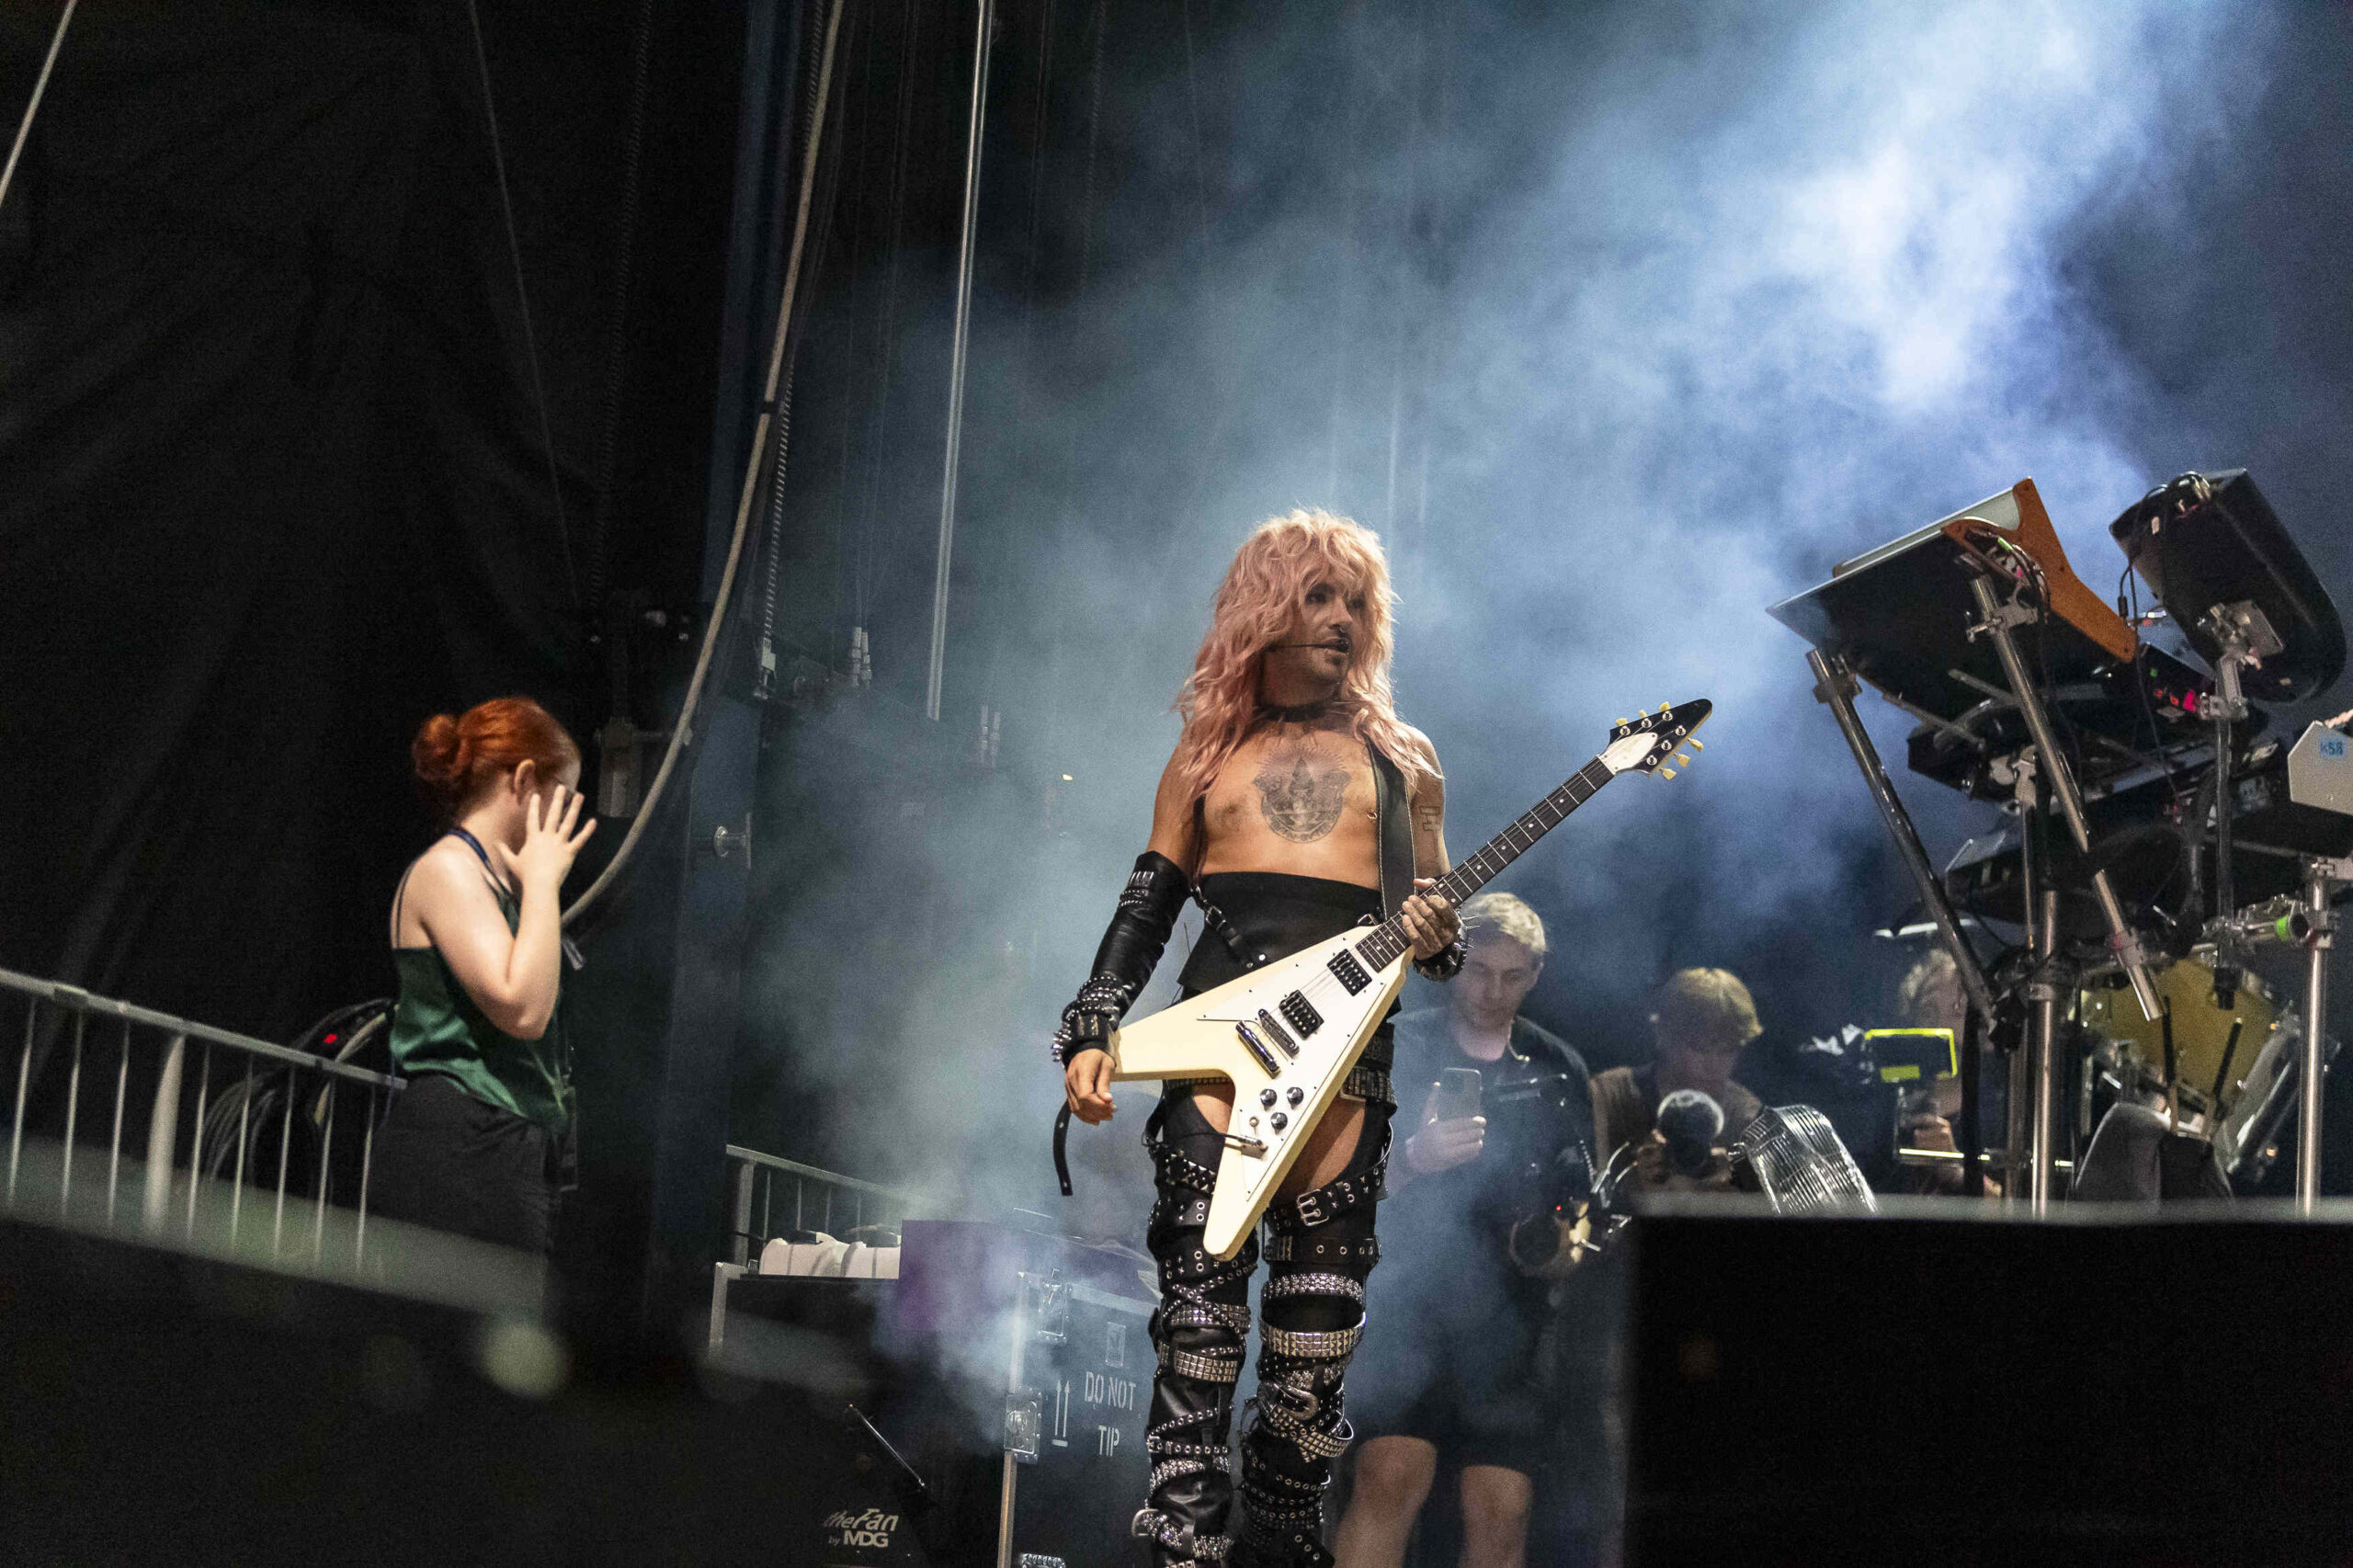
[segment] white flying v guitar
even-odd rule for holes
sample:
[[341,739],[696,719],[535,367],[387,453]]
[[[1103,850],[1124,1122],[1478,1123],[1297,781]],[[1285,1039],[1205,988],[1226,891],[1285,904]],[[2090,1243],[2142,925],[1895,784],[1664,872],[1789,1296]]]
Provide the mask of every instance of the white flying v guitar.
[[[1207,1221],[1205,1245],[1221,1260],[1236,1254],[1276,1194],[1315,1124],[1335,1097],[1403,985],[1412,942],[1394,918],[1374,928],[1354,928],[1114,1031],[1109,1043],[1114,1080],[1223,1077],[1234,1085],[1235,1103]],[[1690,762],[1677,751],[1710,716],[1711,704],[1702,699],[1618,723],[1601,754],[1436,883],[1435,891],[1458,907],[1617,775],[1636,771],[1675,777],[1668,761]]]

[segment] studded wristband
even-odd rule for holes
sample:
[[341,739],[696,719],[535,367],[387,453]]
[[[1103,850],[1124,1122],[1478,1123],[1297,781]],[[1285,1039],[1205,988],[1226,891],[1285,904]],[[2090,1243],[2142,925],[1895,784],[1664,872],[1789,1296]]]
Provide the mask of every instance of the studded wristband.
[[1416,959],[1414,968],[1426,978],[1436,983],[1449,982],[1458,975],[1467,960],[1468,939],[1459,934],[1450,944],[1427,959]]

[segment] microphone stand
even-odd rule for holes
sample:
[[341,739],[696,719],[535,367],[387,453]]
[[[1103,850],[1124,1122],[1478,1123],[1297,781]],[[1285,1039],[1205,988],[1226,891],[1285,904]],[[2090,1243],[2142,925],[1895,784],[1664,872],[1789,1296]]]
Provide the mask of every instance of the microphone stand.
[[[2056,921],[2044,919],[2040,892],[2052,870],[2046,795],[2037,781],[2040,769],[2038,749],[2029,744],[2011,758],[2013,800],[2019,825],[2020,895],[2023,947],[2035,960],[2023,991],[2026,1001],[2035,1001],[2035,984],[2047,950],[2041,940],[2047,928],[2055,939]],[[2033,1201],[2034,1110],[2038,1102],[2038,1054],[2030,1036],[2006,1062],[2005,1201]]]
[[2328,966],[2337,922],[2332,900],[2336,883],[2353,880],[2353,857],[2333,859],[2316,857],[2305,860],[2302,895],[2305,915],[2306,979],[2305,1017],[2300,1066],[2301,1092],[2295,1192],[2299,1214],[2311,1217],[2320,1194],[2324,1092],[2329,1056],[2326,1028]]
[[2243,689],[2243,671],[2284,646],[2260,611],[2250,603],[2213,606],[2200,626],[2219,644],[2214,665],[2218,688],[2204,699],[2200,710],[2211,728],[2217,785],[2211,840],[2214,858],[2211,926],[2217,946],[2214,979],[2216,1006],[2228,1009],[2232,1006],[2244,958],[2244,943],[2233,927],[2236,915],[2234,842],[2235,724],[2248,717],[2249,707]]

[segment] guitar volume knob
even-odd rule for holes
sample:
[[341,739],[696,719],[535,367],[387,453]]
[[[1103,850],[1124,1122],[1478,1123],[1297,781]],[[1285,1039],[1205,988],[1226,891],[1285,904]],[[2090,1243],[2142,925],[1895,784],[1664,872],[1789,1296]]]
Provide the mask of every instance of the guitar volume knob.
[[1262,1107],[1271,1108],[1277,1104],[1278,1098],[1277,1091],[1271,1087],[1263,1088],[1259,1096]]
[[1277,1110],[1268,1119],[1269,1125],[1274,1131],[1279,1133],[1286,1129],[1289,1119],[1285,1113]]
[[1303,1090],[1295,1085],[1287,1090],[1288,1103],[1296,1109],[1303,1101]]

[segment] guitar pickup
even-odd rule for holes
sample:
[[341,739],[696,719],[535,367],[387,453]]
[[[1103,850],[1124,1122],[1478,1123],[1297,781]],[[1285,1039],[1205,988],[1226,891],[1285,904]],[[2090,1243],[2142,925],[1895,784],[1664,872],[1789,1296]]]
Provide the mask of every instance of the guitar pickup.
[[1234,1027],[1238,1038],[1269,1076],[1279,1076],[1281,1064],[1251,1025],[1245,1022],[1237,1022]]
[[1299,1054],[1298,1046],[1271,1013],[1262,1009],[1256,1015],[1259,1025],[1287,1056],[1295,1060]]
[[1284,997],[1279,1005],[1281,1013],[1302,1038],[1312,1036],[1320,1027],[1324,1020],[1321,1015],[1300,992],[1294,991]]
[[1371,978],[1351,949],[1343,947],[1327,960],[1327,967],[1352,996],[1359,994],[1370,984]]

